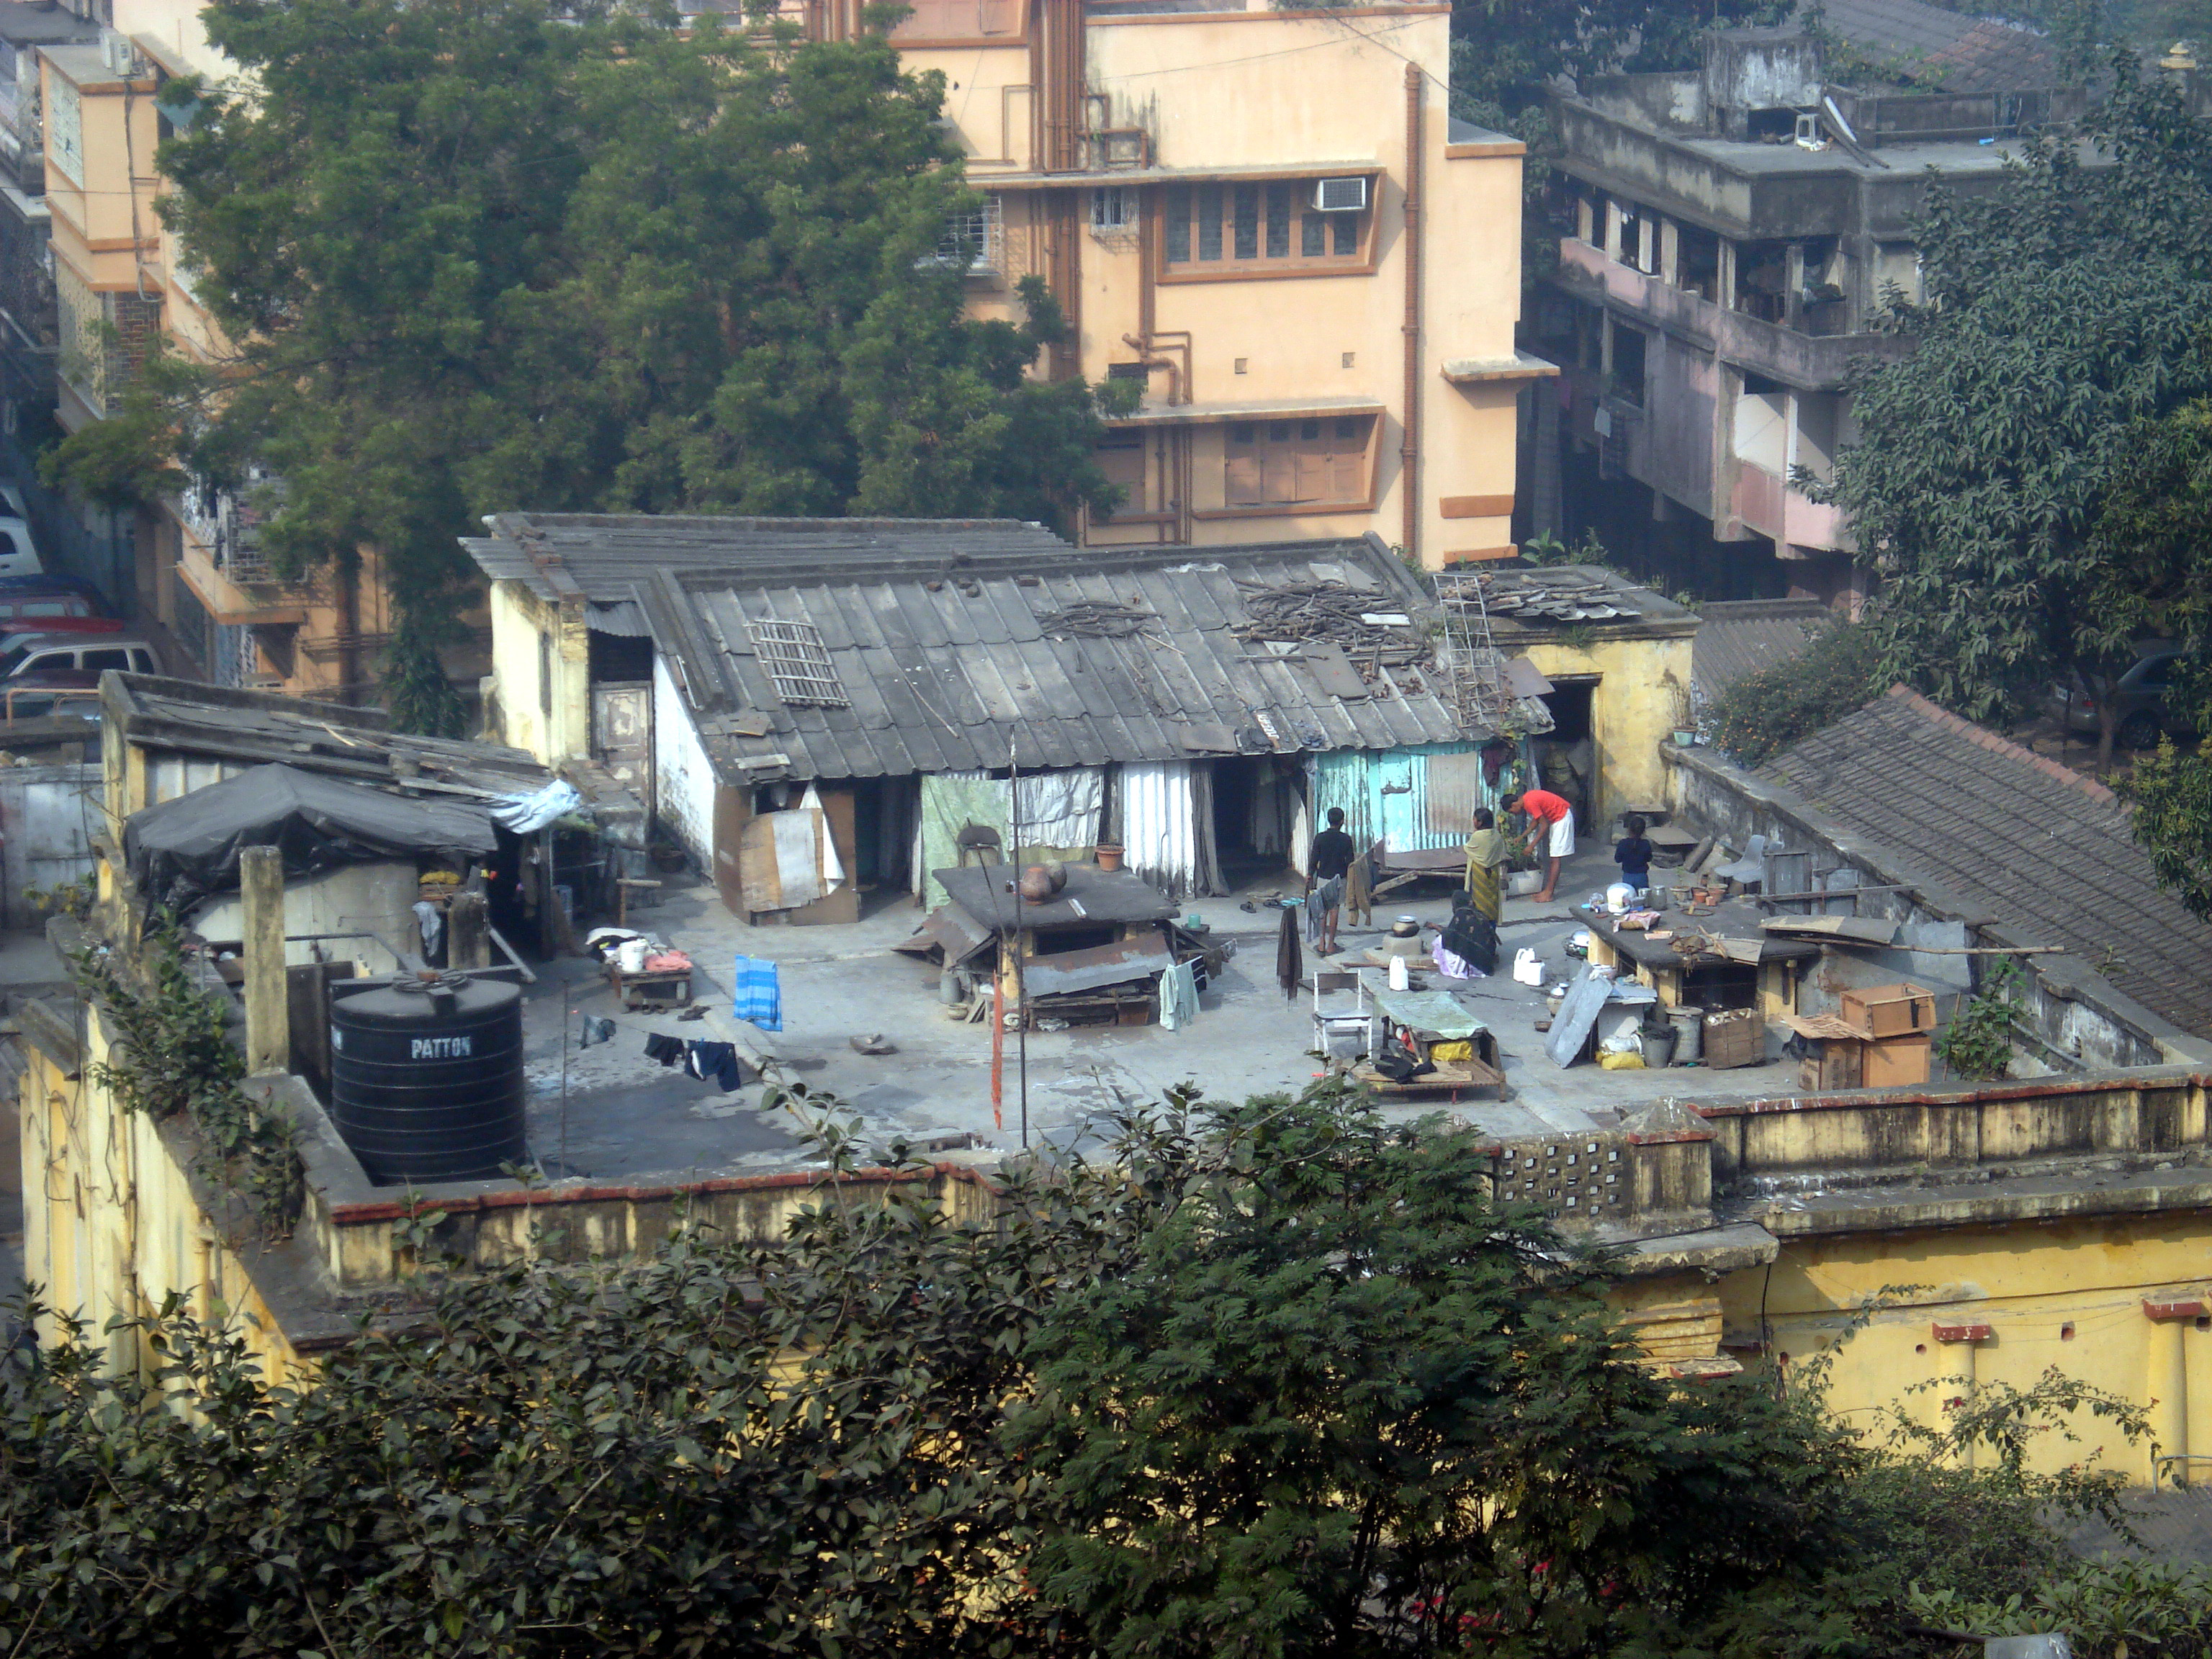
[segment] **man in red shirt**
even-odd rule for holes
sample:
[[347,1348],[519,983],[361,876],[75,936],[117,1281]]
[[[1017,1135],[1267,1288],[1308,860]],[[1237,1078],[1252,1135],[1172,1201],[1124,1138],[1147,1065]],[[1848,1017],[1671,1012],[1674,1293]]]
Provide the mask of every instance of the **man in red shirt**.
[[1527,816],[1529,824],[1526,845],[1530,854],[1548,857],[1547,878],[1540,891],[1534,896],[1536,902],[1548,902],[1553,898],[1563,860],[1574,854],[1574,818],[1571,805],[1565,799],[1538,787],[1506,796],[1503,804],[1508,811],[1519,810]]

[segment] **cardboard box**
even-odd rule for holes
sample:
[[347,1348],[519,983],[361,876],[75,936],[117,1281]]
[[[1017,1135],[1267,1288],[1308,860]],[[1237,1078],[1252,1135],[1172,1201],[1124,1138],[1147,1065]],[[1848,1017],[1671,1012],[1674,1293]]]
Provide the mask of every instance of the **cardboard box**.
[[1803,1091],[1821,1092],[1858,1088],[1863,1086],[1863,1042],[1850,1039],[1812,1039],[1816,1052],[1800,1062],[1800,1086]]
[[1932,1033],[1936,1024],[1935,994],[1908,982],[1893,985],[1844,990],[1840,994],[1839,1017],[1877,1040],[1915,1033]]
[[1863,1086],[1872,1088],[1925,1085],[1929,1079],[1932,1038],[1923,1034],[1883,1038],[1862,1044]]

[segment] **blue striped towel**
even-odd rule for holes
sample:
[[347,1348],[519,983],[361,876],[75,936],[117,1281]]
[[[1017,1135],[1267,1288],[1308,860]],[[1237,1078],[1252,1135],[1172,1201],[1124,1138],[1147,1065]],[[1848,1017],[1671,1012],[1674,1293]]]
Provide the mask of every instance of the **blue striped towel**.
[[781,1030],[780,986],[777,964],[774,961],[739,956],[735,960],[732,1012],[732,1018],[749,1022],[763,1031]]

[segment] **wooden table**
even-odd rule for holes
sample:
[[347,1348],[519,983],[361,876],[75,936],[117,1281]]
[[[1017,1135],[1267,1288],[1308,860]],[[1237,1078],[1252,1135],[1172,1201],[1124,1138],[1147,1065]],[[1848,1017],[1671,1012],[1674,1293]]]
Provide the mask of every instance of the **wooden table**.
[[[1796,983],[1802,963],[1820,958],[1824,948],[1817,942],[1763,934],[1757,907],[1747,902],[1730,902],[1708,915],[1691,916],[1674,910],[1664,913],[1657,927],[1680,938],[1692,930],[1743,941],[1757,949],[1753,959],[1735,964],[1742,969],[1751,1001],[1770,1022],[1796,1012]],[[1656,991],[1662,1005],[1670,1007],[1686,1006],[1686,974],[1729,965],[1729,959],[1705,956],[1686,959],[1673,948],[1673,939],[1651,939],[1646,932],[1619,928],[1616,917],[1594,915],[1587,922],[1591,941],[1589,960],[1595,964],[1616,968]]]
[[617,992],[623,1006],[629,1011],[688,1005],[692,1001],[692,969],[645,970],[627,974],[611,960],[605,964],[605,974]]
[[[1505,1083],[1494,1034],[1446,991],[1393,991],[1386,987],[1370,989],[1369,995],[1389,1032],[1410,1036],[1416,1052],[1437,1069],[1406,1083],[1395,1082],[1366,1063],[1352,1067],[1352,1075],[1386,1097],[1412,1097],[1494,1086],[1501,1101],[1504,1098]],[[1461,1060],[1432,1060],[1429,1051],[1435,1042],[1467,1040],[1474,1045],[1474,1057]]]

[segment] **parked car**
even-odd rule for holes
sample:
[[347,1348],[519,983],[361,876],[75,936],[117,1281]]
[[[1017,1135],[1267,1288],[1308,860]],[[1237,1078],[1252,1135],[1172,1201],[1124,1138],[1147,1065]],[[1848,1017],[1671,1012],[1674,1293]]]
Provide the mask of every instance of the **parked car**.
[[14,682],[44,680],[57,675],[76,673],[89,676],[95,683],[99,674],[111,669],[155,675],[163,672],[160,650],[154,641],[142,635],[87,635],[66,632],[40,631],[12,634],[0,638],[0,679]]
[[29,525],[24,501],[19,491],[11,486],[0,485],[0,577],[38,575],[44,570]]
[[108,615],[96,591],[85,584],[66,579],[40,576],[0,578],[0,634],[32,631],[60,632],[120,632],[125,623]]
[[[2185,653],[2179,644],[2160,642],[2143,646],[2136,660],[2119,678],[2116,700],[2118,716],[2115,729],[2120,744],[2137,750],[2155,744],[2162,732],[2189,733],[2190,724],[2171,707],[2167,700],[2173,689],[2173,667]],[[2100,726],[2099,700],[2075,675],[2051,684],[2048,704],[2051,713],[2069,732],[2096,736]]]

